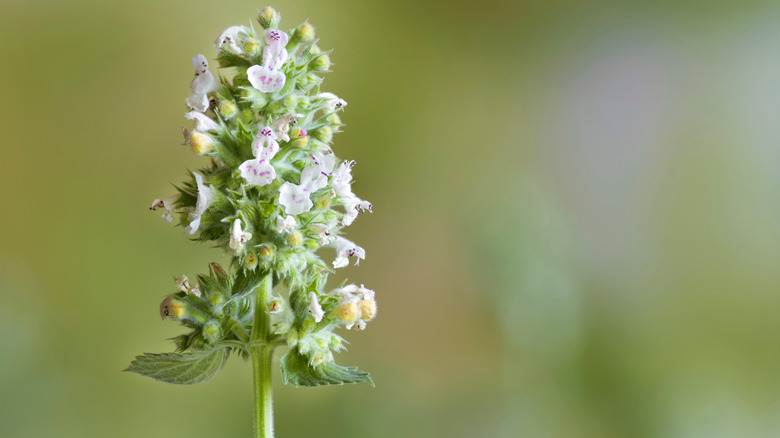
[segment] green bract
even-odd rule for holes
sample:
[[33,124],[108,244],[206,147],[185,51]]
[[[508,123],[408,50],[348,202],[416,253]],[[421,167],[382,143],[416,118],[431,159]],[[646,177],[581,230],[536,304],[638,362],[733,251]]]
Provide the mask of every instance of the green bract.
[[[127,370],[170,383],[193,384],[210,379],[221,369],[231,351],[253,360],[257,403],[270,394],[268,378],[272,350],[279,345],[291,349],[281,360],[283,380],[299,387],[361,382],[373,383],[367,373],[333,364],[333,352],[343,348],[343,339],[333,331],[340,326],[362,330],[377,310],[373,290],[350,284],[329,292],[323,290],[329,274],[335,269],[365,258],[365,250],[341,236],[345,228],[372,205],[351,192],[353,162],[337,159],[331,148],[334,134],[340,131],[341,121],[336,112],[343,110],[347,103],[331,93],[320,92],[321,74],[330,67],[330,57],[316,46],[313,28],[308,22],[286,32],[277,29],[281,16],[271,8],[264,8],[258,18],[263,30],[238,25],[226,29],[216,40],[218,65],[229,73],[225,78],[213,75],[203,54],[192,58],[195,71],[185,117],[195,123],[194,129],[185,131],[186,143],[210,162],[178,187],[178,193],[153,202],[152,209],[164,209],[163,219],[177,223],[196,240],[210,242],[233,258],[229,270],[213,262],[207,275],[199,275],[192,285],[185,276],[176,281],[177,292],[165,298],[160,307],[161,317],[177,320],[192,331],[175,338],[176,353],[138,355]],[[326,246],[336,251],[331,264],[321,258],[319,250]]]

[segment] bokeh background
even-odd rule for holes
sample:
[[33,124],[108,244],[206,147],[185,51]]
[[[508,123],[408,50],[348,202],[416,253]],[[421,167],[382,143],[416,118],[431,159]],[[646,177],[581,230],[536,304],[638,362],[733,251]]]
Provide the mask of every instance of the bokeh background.
[[[336,275],[376,289],[381,311],[365,332],[347,334],[351,347],[336,360],[371,371],[377,385],[304,389],[276,386],[276,425],[278,437],[780,437],[780,6],[776,2],[650,1],[547,1],[277,0],[286,29],[310,18],[335,64],[323,87],[348,100],[345,132],[335,138],[337,155],[357,160],[355,192],[374,203],[375,213],[357,219],[348,236],[368,250],[366,262]],[[0,4],[1,87],[0,190],[0,437],[243,437],[251,435],[251,367],[234,357],[214,380],[195,387],[179,387],[120,372],[137,353],[170,351],[169,338],[183,331],[175,323],[159,321],[157,303],[172,290],[172,276],[205,271],[208,262],[226,259],[164,223],[147,205],[205,161],[179,145],[194,53],[214,54],[212,42],[226,26],[248,23],[263,4],[242,0],[34,1],[4,0]]]

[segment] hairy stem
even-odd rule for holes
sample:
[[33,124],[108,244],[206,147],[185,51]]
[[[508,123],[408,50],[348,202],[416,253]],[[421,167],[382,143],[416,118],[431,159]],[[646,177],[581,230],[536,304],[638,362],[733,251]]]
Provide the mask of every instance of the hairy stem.
[[253,366],[254,386],[254,404],[255,420],[254,424],[255,438],[273,438],[273,407],[271,377],[271,364],[274,345],[270,341],[270,317],[267,310],[267,304],[270,300],[273,283],[273,275],[270,271],[265,274],[263,281],[256,291],[254,317],[254,322],[251,337],[251,353]]

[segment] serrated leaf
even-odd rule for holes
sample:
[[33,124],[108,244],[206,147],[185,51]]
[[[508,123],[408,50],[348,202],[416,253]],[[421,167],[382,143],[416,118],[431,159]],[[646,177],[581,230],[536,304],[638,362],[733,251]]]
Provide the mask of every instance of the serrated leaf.
[[284,383],[288,383],[297,386],[311,387],[325,385],[341,385],[345,383],[367,383],[373,386],[374,384],[368,373],[357,369],[357,367],[343,367],[331,362],[326,362],[316,366],[310,366],[306,358],[296,350],[292,350],[281,358],[280,363]]
[[223,368],[228,356],[228,351],[225,347],[212,350],[206,350],[180,354],[176,353],[165,353],[159,354],[147,353],[136,357],[125,371],[137,373],[161,381],[174,384],[189,385],[205,382],[215,376]]

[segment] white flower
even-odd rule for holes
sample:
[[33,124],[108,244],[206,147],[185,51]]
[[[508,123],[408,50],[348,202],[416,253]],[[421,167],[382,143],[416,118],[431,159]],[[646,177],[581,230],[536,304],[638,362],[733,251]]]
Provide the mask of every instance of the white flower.
[[276,135],[270,127],[264,127],[257,135],[257,139],[253,141],[251,149],[253,154],[256,158],[248,160],[241,164],[239,168],[242,177],[251,185],[263,186],[272,182],[276,177],[276,169],[271,165],[270,160],[275,156],[279,149],[279,145],[276,141]]
[[351,225],[357,217],[359,213],[363,213],[366,211],[372,212],[372,204],[353,195],[343,200],[346,211],[342,219],[342,225],[347,226]]
[[328,178],[332,171],[335,165],[335,157],[332,155],[326,155],[316,152],[310,155],[314,164],[305,168],[304,168],[301,175],[301,181],[303,185],[305,183],[312,192],[324,187],[327,185]]
[[288,216],[283,219],[281,215],[277,217],[276,232],[281,233],[284,231],[289,231],[294,229],[297,225],[295,218],[292,216]]
[[354,161],[343,161],[333,172],[331,176],[331,185],[336,193],[339,197],[346,209],[342,222],[343,226],[348,226],[354,221],[358,214],[367,211],[372,212],[372,204],[359,198],[352,193],[351,186],[352,177],[351,170],[354,165]]
[[355,163],[354,161],[344,161],[334,170],[331,176],[331,186],[339,197],[352,196],[351,187],[351,181],[352,179],[351,170]]
[[276,177],[276,172],[274,167],[270,164],[268,160],[258,159],[253,159],[246,161],[239,166],[241,176],[246,180],[249,185],[263,186],[272,182]]
[[287,59],[288,53],[285,48],[289,39],[288,33],[275,29],[267,29],[264,33],[264,38],[267,45],[263,53],[263,64],[274,70],[279,69]]
[[273,128],[278,139],[279,137],[283,142],[288,142],[290,138],[288,133],[290,125],[296,123],[298,118],[303,117],[303,115],[295,113],[296,114],[291,113],[283,116],[274,121],[272,125]]
[[218,130],[219,126],[216,122],[206,115],[196,111],[186,112],[184,116],[186,119],[195,121],[195,131],[203,132],[208,131],[214,131]]
[[242,231],[241,222],[237,217],[233,223],[229,247],[238,253],[242,252],[244,248],[243,244],[247,241],[251,239],[252,234],[247,232]]
[[321,99],[325,99],[325,105],[324,107],[327,113],[332,113],[339,109],[343,109],[347,106],[347,102],[332,93],[327,92],[323,92],[316,95],[315,97]]
[[191,289],[188,278],[185,274],[175,280],[175,285],[178,290],[185,293],[189,293],[190,288]]
[[257,134],[256,138],[252,143],[251,149],[253,154],[256,158],[265,159],[269,160],[275,156],[279,149],[279,145],[276,139],[277,137],[274,131],[271,127],[266,126]]
[[364,300],[375,300],[375,291],[368,289],[362,284],[359,286],[351,284],[335,290],[332,292],[339,295],[340,302],[352,302],[357,303]]
[[190,295],[194,295],[199,297],[202,295],[200,290],[197,286],[193,287],[190,286],[188,278],[186,275],[183,275],[179,278],[175,279],[175,285],[177,289],[186,294]]
[[375,294],[373,290],[367,289],[362,283],[359,287],[354,284],[351,284],[335,290],[331,293],[339,295],[340,308],[346,304],[360,313],[358,319],[348,323],[344,326],[348,329],[355,327],[358,330],[365,330],[366,322],[373,319],[376,314],[376,307]]
[[311,302],[309,306],[309,310],[310,314],[315,318],[315,322],[320,322],[324,316],[324,312],[319,302],[318,301],[317,296],[315,292],[310,292]]
[[209,109],[209,100],[207,94],[194,94],[185,100],[185,102],[188,107],[197,111],[204,112]]
[[313,206],[310,196],[311,193],[327,185],[328,172],[332,170],[335,160],[332,156],[323,155],[319,153],[315,153],[311,155],[313,164],[302,169],[300,184],[293,184],[289,182],[285,182],[280,188],[280,195],[279,202],[284,206],[286,214],[295,215],[309,211]]
[[318,243],[322,246],[327,245],[333,241],[334,239],[330,232],[330,228],[326,225],[322,224],[311,224],[310,228],[313,232],[317,233],[320,239]]
[[155,199],[151,205],[150,210],[156,210],[159,208],[164,208],[164,211],[161,217],[169,223],[173,223],[173,216],[172,214],[175,208],[174,204],[180,197],[179,193],[174,195],[160,199]]
[[285,76],[281,71],[273,70],[266,66],[254,65],[247,69],[248,79],[252,86],[264,93],[279,91],[283,86],[286,80]]
[[212,189],[204,184],[202,175],[193,172],[196,181],[198,193],[198,197],[195,209],[187,216],[191,223],[183,229],[190,234],[195,234],[199,228],[202,214],[205,212],[209,205],[216,197],[216,196]]
[[190,85],[192,95],[186,101],[187,105],[196,111],[203,112],[207,110],[209,106],[208,93],[216,89],[218,85],[218,81],[208,69],[208,63],[204,55],[198,54],[191,59],[195,70],[195,76]]
[[264,35],[267,45],[263,52],[263,64],[250,66],[247,70],[248,79],[252,86],[264,93],[279,91],[284,85],[287,77],[279,70],[287,59],[288,53],[285,47],[289,38],[286,33],[275,29],[267,29]]
[[348,265],[349,261],[348,257],[356,257],[355,266],[359,265],[359,260],[365,259],[365,250],[352,242],[342,237],[336,236],[332,244],[336,251],[336,257],[333,263],[334,268],[340,268]]
[[186,119],[195,121],[195,129],[191,132],[185,129],[183,131],[186,139],[186,143],[192,147],[193,151],[200,155],[208,153],[214,150],[215,140],[204,131],[218,131],[219,125],[209,117],[202,113],[196,111],[192,111],[184,114]]
[[240,55],[244,53],[240,45],[242,41],[251,36],[250,30],[244,26],[231,26],[224,30],[215,41],[215,47],[218,47],[217,54],[219,56],[223,47],[225,47],[231,52]]
[[284,208],[286,214],[291,215],[296,215],[305,212],[307,212],[314,206],[309,196],[310,194],[306,187],[288,182],[286,182],[279,188],[279,202]]

